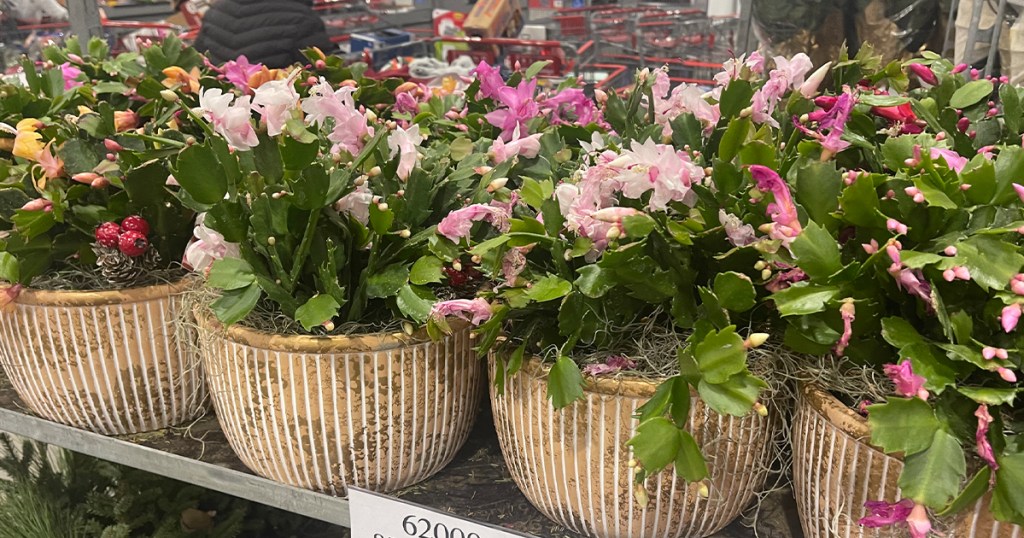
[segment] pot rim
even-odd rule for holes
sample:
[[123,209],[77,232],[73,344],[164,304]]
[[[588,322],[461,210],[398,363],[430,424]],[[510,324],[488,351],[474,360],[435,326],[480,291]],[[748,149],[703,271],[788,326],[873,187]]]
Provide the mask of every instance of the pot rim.
[[826,418],[832,424],[847,434],[870,445],[870,427],[867,419],[854,411],[833,395],[824,387],[818,383],[804,382],[800,384],[800,397],[813,410]]
[[[198,308],[194,313],[200,327],[234,343],[264,350],[319,354],[383,351],[426,343],[431,341],[425,329],[420,329],[410,336],[403,332],[384,332],[347,335],[318,336],[310,335],[288,335],[268,332],[246,327],[236,323],[226,327],[206,309]],[[460,320],[454,320],[450,324],[454,332],[469,331],[469,324]]]
[[[669,378],[657,377],[643,378],[620,373],[613,378],[605,378],[585,377],[583,391],[591,393],[618,396],[625,396],[641,398],[648,398],[654,395],[659,385]],[[535,355],[525,359],[520,372],[526,372],[535,377],[540,378],[547,375],[550,370],[550,365],[545,365],[542,359]],[[691,394],[694,393],[691,387]]]
[[28,288],[22,290],[13,303],[20,305],[76,307],[86,307],[136,303],[163,298],[185,292],[192,284],[192,279],[186,277],[171,283],[120,289],[91,291],[75,290],[43,290]]

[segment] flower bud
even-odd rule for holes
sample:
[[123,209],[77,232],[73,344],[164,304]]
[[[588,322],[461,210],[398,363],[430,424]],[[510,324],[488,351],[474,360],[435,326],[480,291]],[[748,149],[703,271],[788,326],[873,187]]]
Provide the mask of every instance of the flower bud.
[[77,182],[85,184],[90,184],[101,176],[93,172],[82,172],[71,176],[71,179]]
[[507,176],[502,178],[498,178],[491,181],[486,188],[487,192],[492,193],[504,187],[508,181]]
[[326,67],[326,63],[323,59],[319,59],[315,61],[314,65],[315,69],[320,70],[324,70]]
[[107,150],[111,152],[118,152],[124,149],[119,143],[112,139],[108,138],[104,140],[104,145]]
[[611,226],[606,233],[606,239],[609,241],[613,241],[617,239],[621,236],[621,231],[618,226]]
[[379,176],[382,172],[380,166],[375,166],[371,168],[367,174],[370,177],[375,177]]
[[649,503],[649,495],[644,485],[642,484],[636,484],[634,491],[634,496],[637,502],[641,507],[646,507]]
[[475,264],[479,264],[481,262],[482,258],[478,255],[472,255],[471,257],[471,261]]
[[765,333],[751,333],[744,343],[744,347],[749,349],[758,347],[764,344],[769,338],[769,334]]
[[270,246],[275,246],[276,244],[276,237],[270,235],[267,239],[267,244]]
[[402,239],[407,239],[412,236],[411,235],[411,231],[408,229],[404,229],[400,231],[399,230],[398,234]]
[[1004,381],[1011,383],[1017,383],[1017,378],[1014,372],[1008,368],[1001,367],[996,371]]
[[958,251],[956,247],[951,245],[944,249],[943,253],[948,256],[956,256]]
[[754,402],[753,409],[759,416],[764,417],[768,417],[768,410],[766,406],[759,402]]
[[328,320],[324,322],[323,321],[322,326],[327,332],[331,332],[335,329],[335,325],[333,321],[332,320]]
[[108,179],[102,176],[97,178],[90,183],[90,187],[96,189],[101,189],[105,188],[111,184]]
[[767,280],[771,278],[772,274],[772,270],[767,268],[763,270],[762,269],[761,276],[763,280]]
[[405,321],[402,325],[403,331],[406,334],[411,336],[415,331],[415,328],[412,323]]
[[159,94],[162,99],[168,102],[178,102],[180,99],[179,95],[175,92],[170,89],[160,90]]
[[456,260],[452,262],[452,269],[458,272],[461,272],[463,268],[459,260]]
[[753,267],[756,270],[760,271],[766,268],[767,267],[767,263],[765,261],[761,260],[761,261],[756,262]]
[[382,212],[389,210],[389,206],[386,202],[382,202],[377,205],[378,210]]
[[634,457],[627,462],[627,466],[630,468],[634,468],[638,466],[638,462]]
[[697,493],[702,498],[706,499],[710,496],[709,488],[706,482],[701,481],[699,485]]
[[943,279],[948,282],[952,282],[956,277],[954,271],[951,269],[946,269],[942,274]]

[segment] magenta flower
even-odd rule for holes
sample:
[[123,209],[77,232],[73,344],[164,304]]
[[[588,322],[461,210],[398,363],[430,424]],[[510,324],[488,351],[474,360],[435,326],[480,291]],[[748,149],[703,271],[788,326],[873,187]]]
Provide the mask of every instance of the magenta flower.
[[623,370],[631,370],[636,368],[636,363],[627,357],[617,355],[608,357],[604,363],[599,363],[586,365],[582,371],[585,375],[594,376],[613,374]]
[[506,87],[506,85],[500,74],[500,69],[496,66],[491,66],[482,60],[479,65],[472,72],[480,82],[480,87],[479,96],[483,98],[496,98],[500,89]]
[[1012,332],[1017,326],[1022,314],[1022,309],[1020,304],[1016,303],[1004,307],[999,318],[1003,329],[1007,333]]
[[218,71],[221,72],[226,80],[234,85],[239,89],[246,92],[250,92],[249,80],[255,74],[261,71],[263,65],[259,63],[255,64],[251,64],[245,55],[241,55],[235,60],[226,62]]
[[522,82],[515,88],[505,86],[499,89],[496,98],[504,107],[488,113],[485,117],[490,124],[502,130],[501,136],[505,140],[510,140],[516,126],[520,127],[523,131],[527,130],[526,123],[540,114],[540,108],[535,98],[536,80]]
[[252,108],[249,96],[236,97],[229,93],[225,94],[218,88],[202,89],[199,98],[199,108],[206,119],[210,121],[214,130],[226,139],[229,145],[237,150],[246,151],[258,145],[258,139],[251,121]]
[[849,147],[850,143],[841,139],[845,131],[845,125],[851,114],[856,101],[852,93],[844,91],[823,117],[818,118],[818,130],[814,131],[804,125],[794,118],[794,125],[807,135],[819,141],[823,149],[822,160],[826,160]]
[[484,221],[489,223],[501,232],[507,230],[509,217],[511,219],[511,210],[507,207],[479,204],[474,204],[451,212],[437,225],[437,232],[455,242],[464,237],[468,236],[474,222]]
[[767,206],[767,214],[773,221],[768,227],[768,233],[771,238],[780,240],[784,246],[788,246],[803,231],[799,219],[797,209],[793,200],[788,186],[774,170],[761,165],[751,165],[750,171],[759,191],[772,193],[774,201]]
[[927,400],[929,396],[928,391],[923,387],[927,379],[914,373],[911,362],[907,359],[896,365],[887,363],[884,367],[884,372],[888,375],[895,386],[897,394],[907,398],[917,397],[923,400]]
[[765,288],[769,291],[773,293],[789,288],[794,283],[808,280],[806,273],[800,268],[778,263],[781,270],[774,276],[772,280],[765,284]]
[[756,241],[756,233],[754,229],[751,225],[743,223],[739,218],[720,209],[719,214],[720,222],[724,229],[729,242],[736,247],[741,247],[746,246]]
[[476,326],[490,319],[493,313],[489,304],[484,298],[477,298],[471,300],[461,299],[437,302],[431,307],[430,317],[436,319],[443,319],[447,317],[452,316],[465,320]]
[[852,337],[852,324],[855,319],[855,306],[853,300],[847,299],[840,308],[840,312],[844,327],[842,335],[835,348],[835,352],[837,356],[842,356]]
[[493,157],[496,164],[504,161],[516,156],[521,156],[528,159],[535,158],[541,149],[540,140],[543,133],[537,133],[520,139],[520,127],[517,125],[514,130],[510,141],[506,142],[500,138],[493,141],[490,152]]
[[[576,124],[582,126],[589,125],[599,119],[599,112],[596,108],[593,100],[587,97],[580,88],[567,88],[548,98],[543,102],[543,106],[550,111],[552,124]],[[571,113],[571,117],[567,117],[566,113]]]
[[396,100],[394,108],[396,112],[413,115],[413,116],[419,113],[419,102],[412,94],[412,92],[402,92],[397,94],[395,98]]
[[878,528],[888,526],[905,521],[913,509],[916,503],[909,499],[903,499],[896,503],[891,503],[884,501],[869,501],[865,502],[865,506],[872,514],[859,520],[860,525],[871,528]]
[[259,113],[266,124],[268,135],[276,136],[282,133],[286,122],[292,118],[294,110],[299,106],[299,96],[294,87],[294,78],[300,72],[296,70],[291,76],[282,80],[274,80],[263,84],[255,90],[255,95],[253,99],[253,109]]
[[64,90],[66,91],[76,87],[82,86],[84,84],[77,79],[83,74],[81,70],[67,62],[65,62],[59,66],[61,71],[64,83]]
[[419,124],[414,124],[406,130],[398,126],[389,135],[387,141],[390,151],[389,158],[394,158],[397,154],[399,157],[399,163],[397,169],[397,175],[403,181],[407,179],[418,162],[419,158],[419,146],[425,138],[420,134]]
[[992,446],[987,437],[989,426],[994,420],[990,414],[987,405],[981,404],[974,414],[977,418],[976,441],[976,449],[979,456],[994,470],[998,470],[999,466],[995,458]]

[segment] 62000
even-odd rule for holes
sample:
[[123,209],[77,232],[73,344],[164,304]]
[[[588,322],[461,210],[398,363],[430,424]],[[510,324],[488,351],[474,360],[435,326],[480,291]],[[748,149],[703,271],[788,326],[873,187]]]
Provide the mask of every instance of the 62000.
[[405,533],[411,537],[418,538],[481,538],[477,533],[473,532],[467,533],[456,527],[449,529],[444,523],[433,523],[425,518],[409,515],[403,519],[402,525]]

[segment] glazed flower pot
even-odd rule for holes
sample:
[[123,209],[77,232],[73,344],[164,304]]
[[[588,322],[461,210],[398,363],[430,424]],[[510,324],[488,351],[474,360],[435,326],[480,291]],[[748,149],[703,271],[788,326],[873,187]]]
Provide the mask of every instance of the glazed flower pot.
[[182,308],[182,294],[189,285],[184,281],[173,284],[109,291],[54,291],[24,290],[0,317],[0,362],[18,395],[33,412],[50,420],[108,435],[128,434],[160,429],[185,422],[201,414],[205,408],[205,390],[198,357],[176,335],[177,320]]
[[[907,536],[906,525],[877,528],[862,527],[857,521],[870,514],[863,506],[866,501],[881,500],[892,502],[900,500],[898,481],[904,463],[898,458],[887,455],[869,444],[870,430],[867,420],[855,412],[827,391],[815,385],[803,385],[800,389],[793,424],[793,470],[794,490],[802,527],[806,538],[856,537],[861,538],[903,538]],[[987,496],[979,500],[975,507],[939,524],[946,529],[948,538],[967,537],[1024,538],[1024,531],[1018,526],[996,521],[990,516]]]
[[[764,483],[772,460],[772,439],[775,421],[753,414],[743,418],[718,415],[694,397],[689,429],[707,458],[710,473],[708,498],[698,495],[699,484],[688,484],[669,469],[648,478],[645,484],[651,501],[643,507],[634,499],[633,472],[627,465],[633,454],[625,443],[634,435],[637,422],[631,415],[653,395],[660,380],[624,379],[588,379],[584,398],[563,410],[555,410],[546,396],[547,367],[535,358],[525,362],[520,372],[506,380],[505,392],[499,394],[491,387],[491,401],[501,448],[515,482],[534,506],[553,520],[577,533],[601,538],[672,538],[709,536],[726,526],[739,515]],[[495,365],[491,360],[492,379]]]
[[234,325],[224,329],[213,318],[199,313],[200,338],[209,389],[220,424],[235,453],[256,474],[286,484],[344,497],[350,485],[382,492],[394,491],[427,479],[449,463],[468,436],[480,403],[482,366],[473,348],[468,326],[458,326],[454,333],[435,343],[420,334],[410,337],[402,333],[328,337],[273,335]]

